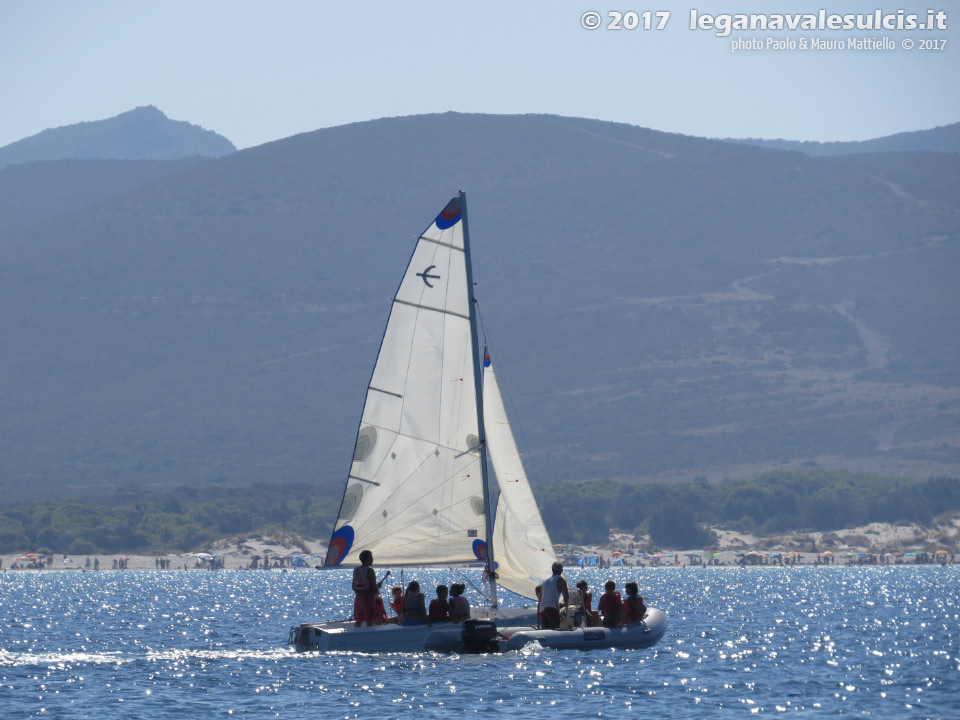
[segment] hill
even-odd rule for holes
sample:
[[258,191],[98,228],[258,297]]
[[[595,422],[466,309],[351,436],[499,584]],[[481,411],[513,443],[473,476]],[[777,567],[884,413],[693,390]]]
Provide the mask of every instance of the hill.
[[53,496],[93,497],[189,485],[216,497],[218,489],[261,482],[304,484],[337,495],[348,465],[363,396],[394,289],[415,238],[458,188],[469,191],[478,298],[513,421],[533,475],[544,482],[601,478],[635,481],[752,476],[770,469],[817,465],[916,477],[960,472],[960,292],[956,283],[960,156],[946,153],[890,153],[821,157],[664,133],[626,125],[552,116],[494,116],[449,114],[379,120],[316,131],[184,167],[88,205],[20,226],[2,236],[0,356],[0,497],[6,502]]
[[234,152],[236,148],[229,140],[214,132],[183,121],[172,121],[154,106],[143,106],[108,119],[48,129],[0,148],[0,168],[16,163],[83,158],[168,160],[193,156],[216,157]]
[[795,141],[779,139],[769,140],[752,138],[744,139],[729,139],[729,141],[776,149],[799,151],[812,156],[822,156],[890,152],[939,152],[960,153],[960,122],[927,130],[899,133],[889,136],[862,141],[840,142]]
[[201,160],[195,157],[168,161],[148,160],[118,160],[80,159],[33,162],[9,165],[0,169],[0,236],[16,228],[46,223],[58,216],[83,210],[92,213],[95,206],[111,198],[128,194],[135,189],[195,164]]

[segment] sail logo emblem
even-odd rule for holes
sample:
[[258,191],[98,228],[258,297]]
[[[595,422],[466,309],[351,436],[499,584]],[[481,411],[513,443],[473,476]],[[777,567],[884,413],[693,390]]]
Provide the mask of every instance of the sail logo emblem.
[[436,269],[436,265],[429,265],[424,271],[420,273],[416,273],[417,276],[422,278],[425,285],[431,289],[435,286],[428,281],[431,279],[440,279],[441,276],[437,275],[430,274],[432,270]]
[[462,217],[462,211],[460,197],[458,196],[452,199],[436,218],[435,222],[438,229],[443,230],[449,229],[458,223]]

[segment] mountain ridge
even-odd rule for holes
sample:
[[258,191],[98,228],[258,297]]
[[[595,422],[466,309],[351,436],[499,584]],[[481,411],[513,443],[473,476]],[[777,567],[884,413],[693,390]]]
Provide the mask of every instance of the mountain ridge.
[[725,138],[724,141],[758,146],[781,150],[794,150],[813,156],[826,156],[886,152],[914,152],[918,151],[960,153],[960,122],[923,130],[902,132],[887,136],[860,141],[834,141],[828,142],[775,139],[744,138],[740,139]]
[[235,152],[236,148],[231,142],[219,134],[188,122],[171,120],[156,107],[150,105],[139,107],[107,119],[83,122],[44,130],[39,133],[0,147],[0,168],[13,164],[48,160],[89,159],[170,160],[194,156],[215,157]]
[[459,188],[469,191],[476,287],[512,418],[533,477],[548,481],[606,477],[631,480],[718,478],[812,463],[889,474],[955,474],[960,466],[960,377],[948,359],[959,353],[956,282],[959,157],[952,154],[898,153],[821,158],[576,118],[442,114],[378,120],[306,133],[198,163],[45,222],[20,226],[2,238],[0,331],[19,352],[0,355],[6,410],[0,414],[0,487],[6,502],[50,492],[93,497],[132,487],[245,485],[269,479],[342,489],[363,397],[394,287],[416,236]]

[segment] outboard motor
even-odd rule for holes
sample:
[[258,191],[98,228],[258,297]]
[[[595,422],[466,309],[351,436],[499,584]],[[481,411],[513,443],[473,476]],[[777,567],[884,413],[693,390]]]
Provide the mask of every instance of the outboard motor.
[[293,646],[298,650],[310,650],[310,633],[309,629],[300,625],[296,626],[292,626],[289,635],[288,644]]
[[495,622],[490,620],[476,619],[468,619],[461,624],[461,642],[466,653],[486,653],[499,651],[498,634]]

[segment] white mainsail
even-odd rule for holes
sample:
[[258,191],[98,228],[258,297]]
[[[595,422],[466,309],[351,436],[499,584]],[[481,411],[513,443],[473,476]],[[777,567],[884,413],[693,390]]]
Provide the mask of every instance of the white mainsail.
[[[326,558],[325,565],[359,564],[359,552],[370,549],[378,565],[421,565],[486,561],[488,535],[493,534],[493,556],[500,585],[532,599],[536,583],[550,575],[550,567],[556,558],[520,460],[492,366],[485,361],[483,416],[479,416],[477,384],[480,378],[471,311],[470,273],[462,194],[452,200],[418,240],[393,303],[366,397],[349,477]],[[493,532],[487,518],[480,437],[484,435],[501,491]]]
[[489,354],[485,352],[483,383],[483,405],[485,432],[489,456],[500,490],[495,520],[493,545],[498,583],[509,590],[529,598],[535,597],[534,587],[552,574],[551,567],[557,559],[526,475],[507,416]]
[[352,466],[326,559],[326,565],[357,564],[360,550],[371,549],[378,564],[429,564],[471,562],[485,557],[485,519],[479,447],[475,362],[471,333],[469,296],[460,196],[453,199],[419,238],[393,303],[377,361],[366,395]]

